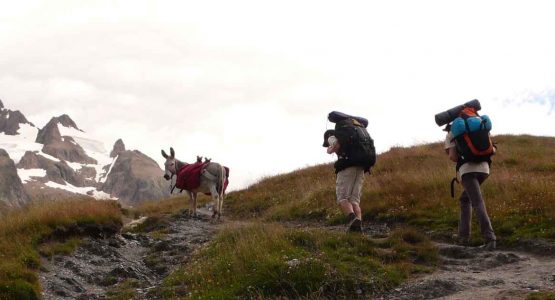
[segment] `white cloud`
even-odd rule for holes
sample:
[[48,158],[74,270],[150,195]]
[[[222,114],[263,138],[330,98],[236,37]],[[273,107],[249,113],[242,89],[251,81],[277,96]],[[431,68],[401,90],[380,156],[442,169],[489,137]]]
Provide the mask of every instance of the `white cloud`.
[[[337,2],[333,1],[78,1],[0,2],[0,96],[7,107],[21,110],[40,127],[52,116],[67,113],[84,129],[104,140],[108,148],[120,136],[129,148],[139,149],[161,162],[160,149],[174,146],[180,158],[191,161],[197,154],[207,155],[232,167],[232,187],[244,186],[262,176],[334,159],[322,153],[321,136],[326,127],[326,114],[333,109],[367,117],[378,149],[384,152],[389,146],[440,140],[443,132],[432,122],[434,114],[474,98],[482,100],[484,110],[495,121],[495,133],[524,133],[553,135],[553,102],[529,101],[529,96],[555,90],[555,40],[551,38],[555,20],[551,15],[554,8],[550,1],[519,2],[515,1],[467,1],[459,3],[440,1]],[[513,120],[524,119],[522,126]]]

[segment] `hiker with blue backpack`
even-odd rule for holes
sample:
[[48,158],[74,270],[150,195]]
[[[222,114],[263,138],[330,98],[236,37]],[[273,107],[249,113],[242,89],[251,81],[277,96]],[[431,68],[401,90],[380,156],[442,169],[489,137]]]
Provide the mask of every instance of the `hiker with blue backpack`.
[[340,112],[333,111],[328,116],[328,120],[336,124],[334,130],[327,130],[324,134],[324,141],[323,146],[327,148],[327,154],[337,154],[337,160],[334,165],[336,176],[336,190],[337,202],[348,219],[347,226],[349,232],[362,232],[362,213],[360,205],[360,201],[365,173],[370,172],[370,168],[375,164],[376,158],[374,142],[367,131],[368,121],[364,118],[351,116]]
[[460,197],[460,213],[458,242],[466,246],[469,242],[471,230],[472,208],[475,209],[481,233],[485,241],[483,248],[490,251],[496,249],[496,237],[491,224],[482,195],[480,186],[489,177],[491,162],[491,156],[495,154],[496,149],[491,140],[490,133],[492,126],[490,118],[485,115],[481,116],[477,113],[481,108],[479,100],[474,100],[434,116],[439,126],[446,125],[445,131],[447,131],[444,146],[446,152],[451,160],[456,163],[456,169],[457,175],[451,183],[451,196],[454,197],[454,182],[460,182],[464,189]]

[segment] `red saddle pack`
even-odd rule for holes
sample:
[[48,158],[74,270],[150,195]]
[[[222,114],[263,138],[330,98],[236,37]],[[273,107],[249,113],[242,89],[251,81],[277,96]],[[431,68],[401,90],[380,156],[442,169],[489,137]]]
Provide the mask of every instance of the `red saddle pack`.
[[[181,190],[186,190],[191,191],[197,189],[200,185],[201,176],[203,171],[209,163],[197,162],[198,163],[188,164],[184,166],[178,171],[177,176],[175,187]],[[226,173],[226,178],[224,184],[224,193],[229,183],[229,168],[225,167]],[[210,195],[210,192],[205,194]]]

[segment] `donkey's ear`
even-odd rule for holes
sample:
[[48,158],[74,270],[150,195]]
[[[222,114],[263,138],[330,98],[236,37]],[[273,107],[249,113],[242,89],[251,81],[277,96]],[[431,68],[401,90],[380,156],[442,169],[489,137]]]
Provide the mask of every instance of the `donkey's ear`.
[[161,149],[161,153],[163,157],[167,159],[168,157],[168,156],[163,149],[162,151]]
[[173,148],[171,146],[170,148],[170,152],[171,158],[175,158],[175,152]]

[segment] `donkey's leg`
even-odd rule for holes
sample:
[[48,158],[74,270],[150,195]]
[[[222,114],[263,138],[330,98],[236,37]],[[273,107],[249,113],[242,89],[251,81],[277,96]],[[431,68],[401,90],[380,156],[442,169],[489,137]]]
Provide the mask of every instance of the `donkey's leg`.
[[189,215],[192,216],[193,216],[194,212],[194,197],[195,197],[193,193],[188,191],[189,199]]
[[218,194],[219,202],[218,215],[218,219],[220,219],[222,211],[223,211],[223,204],[225,192],[226,171],[224,167],[220,166],[219,182],[220,186],[220,190]]
[[220,201],[219,199],[220,206],[218,212],[218,218],[222,217],[221,216],[222,211],[223,213],[223,206],[224,198],[225,196],[223,192],[219,195]]
[[193,194],[193,216],[197,217],[197,194],[195,191]]
[[218,194],[217,189],[215,184],[212,184],[210,187],[210,192],[213,200],[214,202],[212,219],[213,217],[214,219],[219,212],[220,207],[220,203]]

